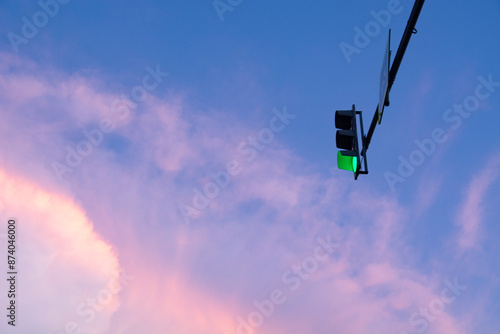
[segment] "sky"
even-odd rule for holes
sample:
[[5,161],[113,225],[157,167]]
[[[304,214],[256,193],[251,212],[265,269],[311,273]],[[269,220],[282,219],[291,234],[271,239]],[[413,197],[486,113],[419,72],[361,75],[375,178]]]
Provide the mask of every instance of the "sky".
[[203,1],[57,0],[25,1],[4,0],[0,5],[0,233],[2,333],[45,334],[77,333],[84,334],[327,334],[500,333],[500,139],[496,127],[500,122],[500,46],[500,3],[496,0],[443,2],[426,1],[390,93],[381,125],[377,125],[367,155],[369,173],[354,180],[352,172],[337,169],[334,111],[354,108],[362,112],[366,132],[378,103],[380,72],[390,28],[392,62],[415,1],[401,0],[319,1],[207,0]]

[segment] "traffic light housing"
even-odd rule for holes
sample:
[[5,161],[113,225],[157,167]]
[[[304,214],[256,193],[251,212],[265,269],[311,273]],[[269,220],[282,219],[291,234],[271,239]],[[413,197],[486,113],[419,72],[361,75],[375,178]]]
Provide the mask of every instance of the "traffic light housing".
[[339,169],[348,170],[353,172],[356,180],[361,168],[361,163],[359,145],[358,141],[357,122],[355,106],[353,105],[352,110],[337,110],[335,114],[335,127],[338,129],[336,133],[336,145],[340,150],[337,155],[337,163]]

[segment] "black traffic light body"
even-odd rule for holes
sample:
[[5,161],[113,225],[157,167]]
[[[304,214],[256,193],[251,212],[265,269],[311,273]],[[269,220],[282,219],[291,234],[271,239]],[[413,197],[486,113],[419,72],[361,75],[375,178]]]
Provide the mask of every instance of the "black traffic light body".
[[335,114],[335,127],[338,129],[336,133],[336,145],[340,150],[337,155],[337,160],[338,168],[351,171],[354,173],[354,178],[357,179],[358,175],[367,173],[366,158],[364,156],[365,166],[365,171],[361,171],[361,156],[365,155],[364,148],[360,151],[358,139],[358,127],[356,114],[360,114],[361,138],[364,140],[363,126],[362,121],[361,111],[356,111],[354,104],[351,110],[337,110]]

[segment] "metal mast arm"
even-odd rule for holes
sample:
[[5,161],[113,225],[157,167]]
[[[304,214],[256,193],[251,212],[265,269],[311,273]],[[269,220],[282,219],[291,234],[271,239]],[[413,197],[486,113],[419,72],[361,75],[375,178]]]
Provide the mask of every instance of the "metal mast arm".
[[[390,69],[388,83],[387,94],[389,94],[402,60],[405,52],[410,40],[412,34],[416,32],[415,26],[422,8],[425,0],[416,0],[414,5],[412,11],[396,54],[394,60]],[[378,104],[365,140],[364,146],[365,152],[369,145],[375,129],[378,118]]]

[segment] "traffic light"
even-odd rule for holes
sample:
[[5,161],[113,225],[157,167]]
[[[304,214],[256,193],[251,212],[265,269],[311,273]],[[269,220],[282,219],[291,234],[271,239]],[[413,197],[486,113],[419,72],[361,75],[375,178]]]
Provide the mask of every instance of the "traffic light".
[[358,143],[357,127],[355,106],[353,105],[353,110],[337,110],[335,114],[335,127],[338,129],[336,133],[336,142],[337,148],[342,149],[342,150],[338,152],[337,157],[338,168],[351,171],[355,174],[356,179],[361,167],[359,146]]

